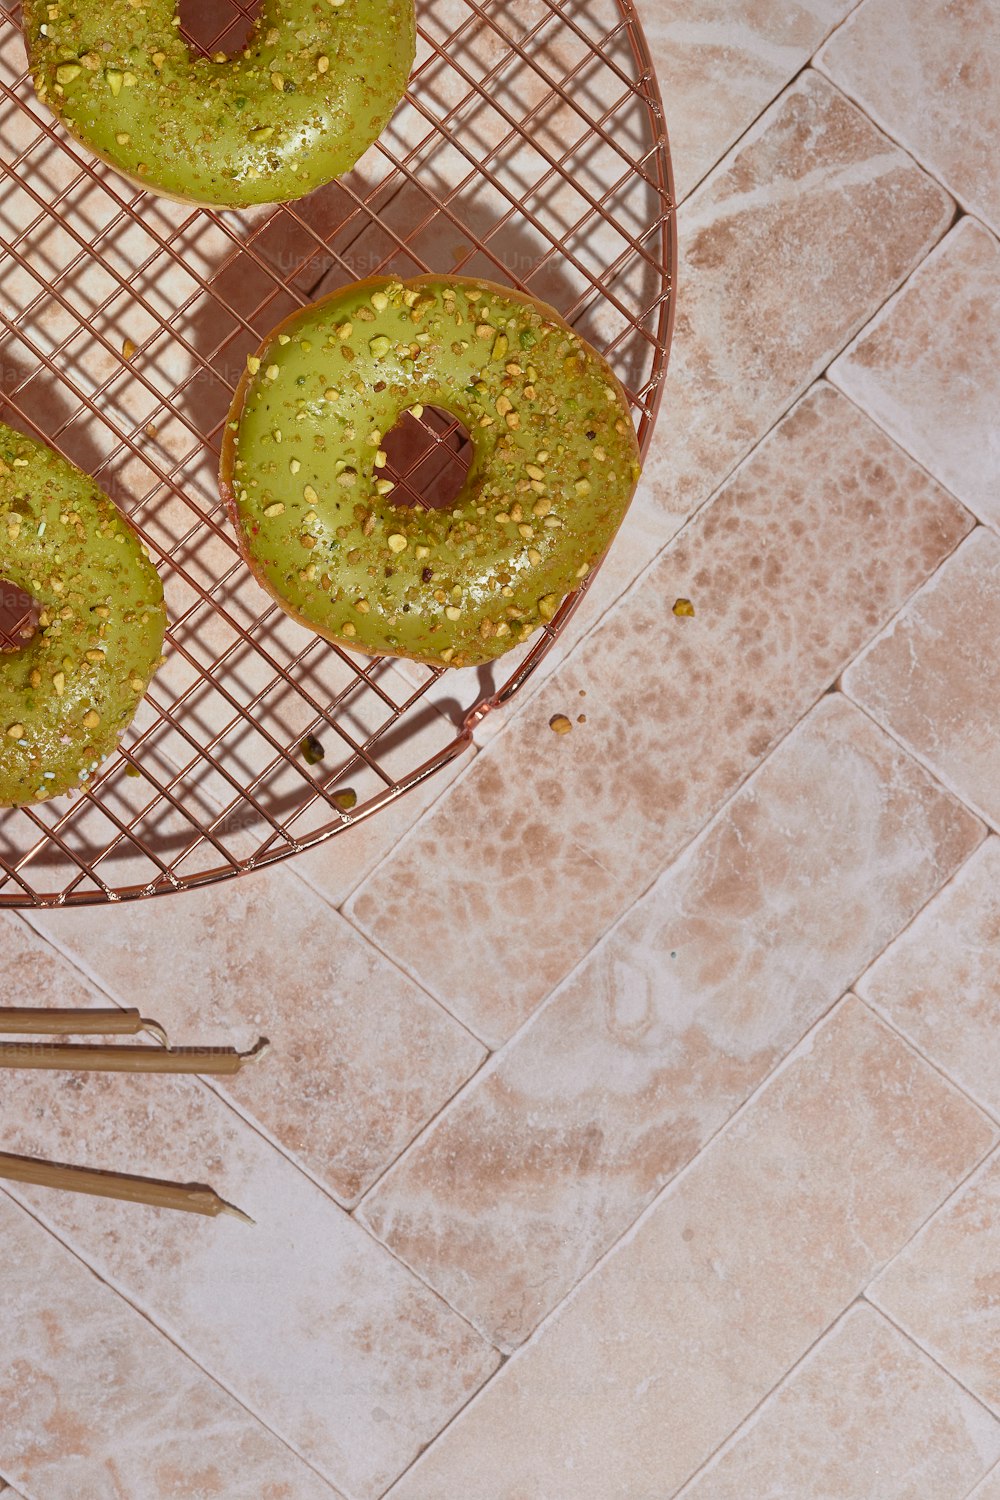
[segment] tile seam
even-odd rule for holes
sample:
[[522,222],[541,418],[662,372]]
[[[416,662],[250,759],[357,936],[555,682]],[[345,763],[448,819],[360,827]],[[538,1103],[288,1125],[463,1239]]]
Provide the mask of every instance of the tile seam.
[[[942,770],[933,766],[919,749],[908,742],[886,722],[876,710],[855,698],[846,687],[841,686],[838,678],[838,690],[882,731],[925,770],[934,780],[941,787],[983,825],[988,833],[1000,834],[1000,817],[995,822],[992,816],[974,805],[966,794],[953,785]],[[873,643],[869,642],[864,651],[849,664],[853,667]],[[977,527],[975,532],[989,530],[984,527]],[[887,629],[894,621],[889,621],[883,630]],[[938,577],[936,572],[927,583]],[[904,608],[912,602],[912,597]]]
[[[748,1414],[671,1496],[668,1500],[683,1500],[721,1457],[738,1446],[739,1442],[753,1430],[765,1407],[796,1379],[806,1365],[820,1355],[822,1345],[830,1341],[849,1317],[859,1309],[866,1310],[883,1320],[924,1357],[928,1353],[877,1306],[869,1301],[863,1289],[851,1300]],[[951,1383],[961,1387],[988,1416],[996,1417],[987,1406],[931,1357],[931,1361]],[[989,1471],[974,1482],[978,1485]]]
[[[910,1329],[903,1324],[869,1293],[867,1288],[863,1299],[883,1317],[927,1359],[958,1386],[985,1412],[1000,1426],[1000,1408],[992,1406],[985,1398],[969,1386],[966,1380],[944,1363],[940,1356],[936,1354]],[[977,1486],[993,1471],[987,1470],[977,1479]]]

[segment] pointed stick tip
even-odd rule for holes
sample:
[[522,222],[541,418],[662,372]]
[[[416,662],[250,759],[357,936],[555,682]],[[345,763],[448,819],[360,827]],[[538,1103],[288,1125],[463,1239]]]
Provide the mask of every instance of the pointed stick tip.
[[224,1200],[220,1200],[221,1204],[221,1211],[235,1217],[252,1226],[256,1227],[256,1222],[253,1218],[237,1207],[229,1203]]

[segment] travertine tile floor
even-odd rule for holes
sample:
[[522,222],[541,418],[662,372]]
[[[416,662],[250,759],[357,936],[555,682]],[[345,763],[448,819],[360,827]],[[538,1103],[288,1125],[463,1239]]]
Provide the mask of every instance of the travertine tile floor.
[[[108,1077],[6,1077],[0,1100],[0,1138],[10,1149],[209,1180],[258,1218],[257,1229],[9,1188],[0,1195],[0,1468],[12,1500],[671,1500],[999,1500],[1000,1486],[1000,259],[995,143],[1000,114],[997,8],[986,0],[802,0],[646,1],[676,155],[682,248],[677,334],[664,413],[633,514],[559,657],[453,780],[288,868],[183,899],[0,921],[5,1001],[143,1004],[180,1035],[272,1036],[270,1062],[228,1086]],[[553,713],[587,716],[561,739],[547,728]]]

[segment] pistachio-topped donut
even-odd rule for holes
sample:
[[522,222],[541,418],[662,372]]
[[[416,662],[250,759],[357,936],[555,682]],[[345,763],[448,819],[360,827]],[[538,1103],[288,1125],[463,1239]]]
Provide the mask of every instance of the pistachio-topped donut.
[[84,785],[130,723],[159,661],[165,626],[162,583],[132,529],[113,504],[86,475],[48,448],[0,423],[0,577],[32,596],[40,607],[36,633],[20,651],[0,654],[0,806],[27,805]]
[[[381,278],[355,284],[287,319],[250,361],[236,392],[223,448],[221,481],[245,557],[258,578],[288,612],[324,637],[362,650],[457,666],[485,662],[529,637],[601,558],[625,514],[639,475],[639,453],[625,394],[606,362],[550,308],[506,288],[477,280],[425,277],[409,282]],[[460,420],[471,435],[473,456],[466,482],[450,508],[438,511],[395,504],[382,441],[403,413],[426,405],[444,409]]]
[[382,130],[404,92],[415,53],[414,0],[267,0],[243,51],[233,58],[193,56],[179,32],[175,0],[23,0],[23,25],[37,94],[88,149],[142,187],[185,201],[233,207],[298,198],[349,170]]

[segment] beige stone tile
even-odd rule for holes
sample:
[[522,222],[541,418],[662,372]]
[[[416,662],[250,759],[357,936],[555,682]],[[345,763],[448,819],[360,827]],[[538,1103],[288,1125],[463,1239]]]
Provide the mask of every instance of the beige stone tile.
[[1000,227],[1000,192],[996,172],[996,140],[1000,125],[1000,95],[994,63],[1000,44],[1000,15],[990,0],[924,0],[916,7],[903,0],[864,0],[819,55],[819,65],[891,135],[916,156],[964,205]]
[[995,704],[1000,693],[1000,658],[995,647],[1000,635],[1000,538],[985,528],[978,528],[844,676],[845,690],[928,762],[931,769],[996,827],[1000,826],[1000,740],[997,736]]
[[[9,1151],[181,1181],[208,1182],[256,1220],[252,1228],[230,1217],[211,1219],[27,1187],[10,1190],[109,1282],[338,1488],[362,1500],[373,1500],[490,1374],[498,1358],[479,1336],[208,1088],[194,1079],[8,1072],[0,1099],[0,1137]],[[72,1355],[52,1373],[57,1393],[74,1378]],[[14,1298],[14,1312],[32,1330],[27,1313]]]
[[814,72],[807,72],[771,107],[681,209],[677,321],[662,423],[667,441],[657,486],[667,536],[705,499],[903,281],[945,231],[952,216],[952,200],[840,93]]
[[749,1413],[990,1146],[991,1130],[981,1114],[857,1001],[850,998],[810,1039],[745,1111],[662,1196],[635,1230],[574,1293],[390,1493],[393,1500],[435,1500],[458,1493],[466,1500],[514,1500],[543,1494],[547,1500],[658,1500],[678,1488]]
[[997,971],[997,956],[1000,951],[1000,839],[991,838],[976,852],[944,890],[888,948],[856,986],[860,994],[985,1108],[1000,1118],[1000,978]]
[[1000,1413],[1000,1155],[994,1154],[972,1180],[937,1214],[889,1266],[870,1289],[869,1296],[983,1401]]
[[[3,1359],[0,1369],[0,1396],[3,1406],[3,1468],[18,1489],[4,1489],[5,1500],[41,1500],[116,1500],[121,1497],[184,1496],[186,1500],[259,1500],[336,1500],[336,1491],[234,1399],[6,1196],[0,1194],[0,1239],[4,1268],[4,1296],[0,1301]],[[122,1231],[131,1239],[137,1226],[122,1219]]]
[[664,99],[678,196],[681,201],[804,65],[831,29],[847,15],[856,0],[806,0],[802,3],[778,4],[771,0],[756,0],[752,5],[719,0],[707,5],[686,0],[670,6],[647,5],[641,15]]
[[863,1304],[849,1312],[707,1468],[680,1492],[679,1500],[731,1500],[808,1493],[811,1500],[966,1500],[968,1489],[1000,1455],[1000,1423],[875,1311]]
[[973,219],[964,218],[832,367],[829,378],[876,419],[895,439],[982,518],[1000,529],[1000,442],[995,415],[1000,404],[1000,308],[996,294],[1000,278],[1000,243]]
[[860,713],[836,695],[826,697],[582,965],[512,1044],[433,1125],[430,1132],[363,1202],[361,1214],[387,1244],[495,1342],[514,1347],[618,1237],[662,1186],[692,1157],[883,946],[888,935],[901,929],[981,837],[981,826]]
[[66,963],[54,960],[51,950],[18,916],[4,911],[0,916],[0,1006],[50,1006],[54,1008],[79,1009],[108,1006],[107,999]]
[[1000,1500],[1000,1466],[997,1466],[969,1496],[967,1500]]
[[[826,688],[863,644],[948,553],[970,523],[966,514],[842,397],[820,385],[771,435],[714,501],[660,557],[635,590],[610,613],[351,899],[349,913],[377,942],[483,1036],[505,1039],[674,856]],[[559,712],[588,718],[563,738],[551,734],[547,720]],[[694,601],[695,618],[678,618],[671,610],[678,596]]]
[[31,923],[123,1004],[151,1009],[175,1040],[246,1046],[260,1033],[269,1036],[273,1049],[264,1062],[233,1079],[225,1092],[345,1202],[355,1199],[480,1063],[484,1050],[291,872],[278,869],[161,900],[130,903],[97,919],[86,909],[33,913]]

